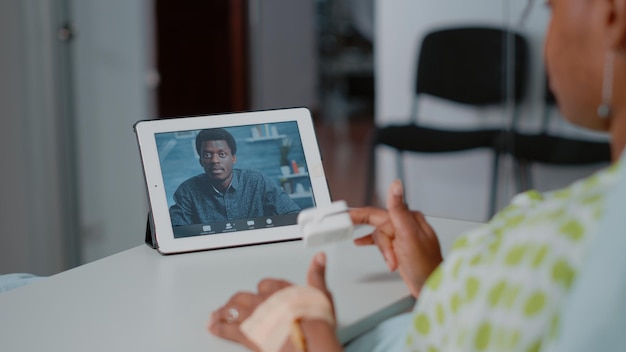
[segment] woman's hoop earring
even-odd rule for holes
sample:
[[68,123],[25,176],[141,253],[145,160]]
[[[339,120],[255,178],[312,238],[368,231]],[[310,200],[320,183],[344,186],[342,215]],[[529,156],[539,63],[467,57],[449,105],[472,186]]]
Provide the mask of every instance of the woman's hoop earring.
[[615,53],[612,51],[608,51],[605,56],[604,72],[602,88],[602,97],[601,104],[598,106],[597,111],[598,116],[602,119],[607,119],[611,117],[612,111],[611,102],[612,98],[613,78],[614,57]]

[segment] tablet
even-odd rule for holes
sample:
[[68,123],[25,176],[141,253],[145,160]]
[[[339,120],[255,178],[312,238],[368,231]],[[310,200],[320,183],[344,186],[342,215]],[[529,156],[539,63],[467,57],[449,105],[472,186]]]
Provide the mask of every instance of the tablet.
[[298,213],[307,208],[331,205],[331,200],[310,113],[305,107],[288,109],[169,119],[139,121],[134,126],[140,151],[152,218],[151,242],[162,254],[168,254],[299,239],[301,235],[297,222]]

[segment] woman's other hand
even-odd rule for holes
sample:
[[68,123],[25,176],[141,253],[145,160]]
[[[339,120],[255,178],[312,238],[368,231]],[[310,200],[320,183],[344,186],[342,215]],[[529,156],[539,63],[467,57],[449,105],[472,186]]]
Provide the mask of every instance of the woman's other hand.
[[[292,283],[279,279],[267,278],[260,281],[257,286],[257,292],[239,292],[230,297],[226,304],[216,310],[212,313],[208,329],[213,334],[217,336],[243,345],[251,350],[258,351],[258,347],[244,335],[240,328],[241,323],[247,319],[261,303],[273,294],[278,291],[292,285]],[[327,287],[325,279],[326,257],[324,253],[320,252],[315,255],[309,267],[307,274],[307,281],[308,285],[316,288],[323,292],[328,298],[332,304],[332,297]],[[293,344],[289,338],[281,350],[282,352],[296,350]],[[234,310],[238,313],[233,314]]]
[[351,217],[354,224],[367,224],[375,227],[372,233],[368,235],[355,240],[356,245],[377,245],[391,271],[399,270],[400,274],[414,296],[418,296],[422,286],[428,277],[443,260],[438,239],[433,229],[427,222],[423,214],[417,211],[410,211],[404,201],[402,183],[398,179],[390,186],[387,200],[387,210],[375,208],[365,208],[350,210]]
[[258,292],[239,292],[230,297],[226,304],[214,311],[211,315],[208,330],[213,334],[219,337],[241,344],[254,351],[259,351],[258,347],[244,335],[240,328],[241,323],[247,319],[261,303],[267,299],[270,295],[279,290],[292,285],[287,281],[275,279],[263,279],[257,286]]

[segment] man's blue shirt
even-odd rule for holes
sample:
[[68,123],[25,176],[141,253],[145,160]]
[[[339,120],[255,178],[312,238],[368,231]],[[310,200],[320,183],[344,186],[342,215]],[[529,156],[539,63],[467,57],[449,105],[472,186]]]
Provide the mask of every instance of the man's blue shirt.
[[193,177],[182,183],[175,192],[173,197],[175,202],[170,208],[171,221],[173,226],[197,224],[206,224],[214,222],[295,213],[301,210],[299,206],[276,184],[260,172],[249,170],[233,169],[233,176],[231,186],[223,193],[217,191],[213,186],[209,177],[204,173]]

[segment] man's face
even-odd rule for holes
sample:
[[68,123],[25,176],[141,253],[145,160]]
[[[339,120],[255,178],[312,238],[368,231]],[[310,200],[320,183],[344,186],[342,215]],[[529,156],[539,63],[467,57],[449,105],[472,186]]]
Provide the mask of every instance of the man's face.
[[225,140],[217,140],[213,141],[204,141],[201,148],[200,163],[209,177],[217,184],[222,184],[229,183],[232,178],[232,170],[233,166],[236,162],[236,156],[232,155],[231,150]]

